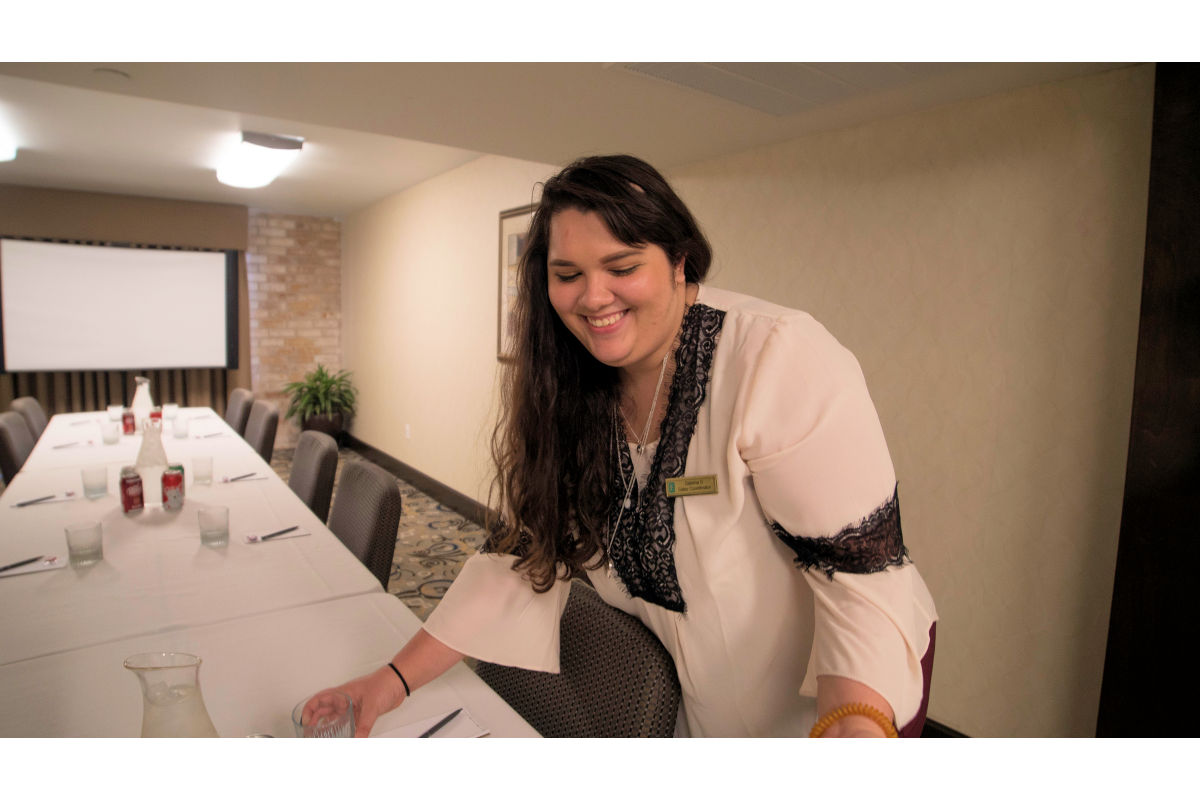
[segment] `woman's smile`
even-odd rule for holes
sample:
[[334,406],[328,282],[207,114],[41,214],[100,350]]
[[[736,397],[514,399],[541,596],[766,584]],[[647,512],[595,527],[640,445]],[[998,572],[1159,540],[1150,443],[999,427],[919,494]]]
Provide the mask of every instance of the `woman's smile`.
[[562,322],[599,362],[631,372],[658,370],[664,355],[670,348],[683,313],[685,298],[683,263],[672,265],[663,249],[656,245],[630,245],[615,238],[598,214],[570,208],[557,213],[551,220],[547,263],[549,300]]

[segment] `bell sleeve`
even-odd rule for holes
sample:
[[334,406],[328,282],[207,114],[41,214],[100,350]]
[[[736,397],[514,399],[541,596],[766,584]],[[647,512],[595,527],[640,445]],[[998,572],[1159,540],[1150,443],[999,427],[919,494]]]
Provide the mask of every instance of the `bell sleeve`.
[[465,562],[462,570],[423,626],[425,631],[449,647],[471,657],[502,665],[555,673],[559,673],[559,622],[569,594],[570,582],[558,580],[547,592],[537,594],[522,574],[511,569],[516,556],[477,552]]
[[908,556],[902,540],[896,478],[882,430],[857,360],[810,316],[800,315],[779,319],[764,340],[742,389],[744,414],[737,446],[750,471],[757,499],[774,534],[791,550],[814,595],[815,631],[809,666],[799,692],[815,697],[817,675],[838,676],[856,680],[879,692],[891,704],[899,728],[916,715],[924,692],[921,659],[929,645],[929,629],[936,616],[931,598]]

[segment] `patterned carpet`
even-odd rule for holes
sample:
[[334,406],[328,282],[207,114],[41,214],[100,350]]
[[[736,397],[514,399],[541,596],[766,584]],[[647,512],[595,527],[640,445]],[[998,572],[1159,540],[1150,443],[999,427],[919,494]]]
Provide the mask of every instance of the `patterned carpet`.
[[[388,591],[398,597],[422,620],[426,619],[460,570],[464,561],[482,545],[485,536],[481,528],[431,498],[403,480],[397,479],[403,505]],[[271,462],[272,468],[286,481],[290,475],[293,449],[275,450]],[[335,487],[335,495],[343,464],[352,459],[365,460],[359,453],[344,447],[339,450],[339,461]]]

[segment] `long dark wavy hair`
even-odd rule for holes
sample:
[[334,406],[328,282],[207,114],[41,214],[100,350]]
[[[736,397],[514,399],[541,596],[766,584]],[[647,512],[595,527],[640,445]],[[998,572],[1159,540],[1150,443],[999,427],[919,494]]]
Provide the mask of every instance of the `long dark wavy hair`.
[[596,360],[560,320],[548,298],[547,258],[551,220],[566,208],[597,213],[615,238],[629,246],[659,245],[674,265],[682,259],[687,282],[700,283],[711,265],[711,248],[691,213],[661,175],[647,163],[629,155],[591,156],[575,161],[545,183],[519,267],[519,293],[514,314],[514,360],[504,370],[500,414],[490,446],[496,472],[488,505],[500,515],[490,520],[486,551],[518,555],[514,569],[525,572],[537,592],[547,591],[556,580],[578,575],[604,550],[610,504],[610,472],[613,455],[613,416],[620,388],[618,370]]

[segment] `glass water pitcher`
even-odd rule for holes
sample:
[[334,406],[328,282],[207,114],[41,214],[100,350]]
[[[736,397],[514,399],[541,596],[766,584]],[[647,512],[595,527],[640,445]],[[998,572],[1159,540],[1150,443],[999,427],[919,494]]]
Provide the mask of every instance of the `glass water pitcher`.
[[184,653],[142,653],[125,658],[124,666],[135,674],[139,681],[143,696],[143,717],[141,733],[142,738],[161,737],[217,737],[218,735],[206,709],[200,689],[198,673],[202,660],[197,656]]

